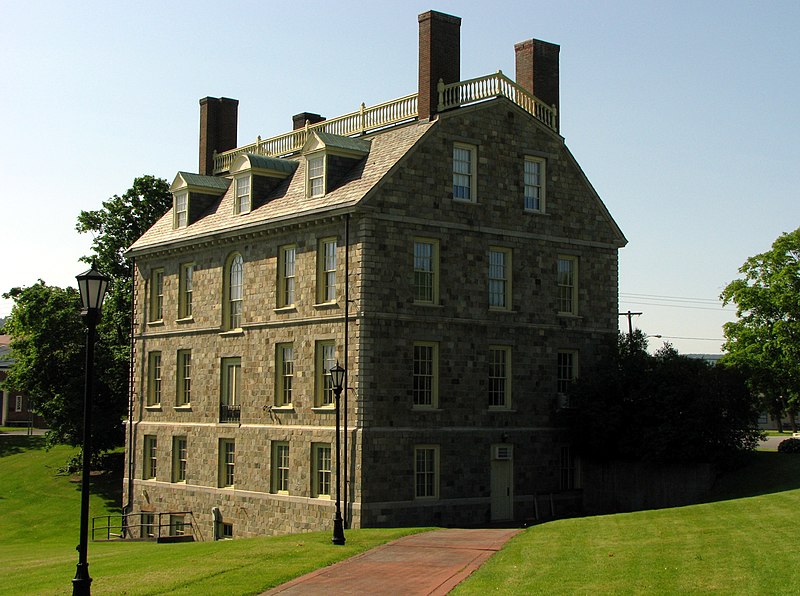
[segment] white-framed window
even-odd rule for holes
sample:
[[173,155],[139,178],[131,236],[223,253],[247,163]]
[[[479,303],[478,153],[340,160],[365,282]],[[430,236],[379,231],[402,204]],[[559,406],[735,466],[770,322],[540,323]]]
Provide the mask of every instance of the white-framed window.
[[176,193],[173,195],[174,213],[174,217],[173,224],[174,228],[182,228],[188,226],[188,191]]
[[156,479],[157,475],[157,437],[153,435],[145,435],[143,443],[143,480]]
[[148,381],[147,388],[147,397],[146,406],[156,406],[161,404],[162,396],[162,353],[159,351],[151,351],[148,355],[148,366],[147,377]]
[[413,346],[413,407],[418,408],[436,408],[438,404],[438,342],[415,342]]
[[439,496],[439,445],[419,445],[414,447],[414,461],[415,499],[437,499]]
[[151,270],[150,296],[150,321],[154,322],[163,320],[164,279],[164,272],[163,268],[159,268]]
[[296,265],[296,245],[287,245],[279,247],[278,270],[278,307],[288,307],[294,305],[296,296],[295,291],[296,287],[295,283]]
[[235,441],[232,439],[219,439],[219,474],[218,485],[221,489],[235,486]]
[[187,455],[187,436],[173,436],[172,457],[172,482],[177,483],[186,482]]
[[235,214],[245,214],[251,212],[251,177],[248,173],[248,175],[239,176],[235,178],[235,193],[234,210]]
[[178,315],[179,319],[183,319],[190,318],[193,313],[193,281],[194,263],[184,263],[180,265],[179,282],[179,286]]
[[224,328],[231,330],[241,328],[242,322],[242,313],[244,286],[243,267],[243,257],[238,253],[234,253],[228,257],[225,273],[225,293],[224,316]]
[[15,412],[20,413],[23,411],[23,396],[19,395],[15,397]]
[[511,348],[507,346],[490,346],[489,351],[489,392],[488,401],[490,409],[506,409],[510,408],[511,402]]
[[332,468],[331,463],[331,447],[329,443],[312,443],[312,489],[311,493],[312,497],[331,498],[331,472]]
[[140,538],[155,538],[155,515],[151,513],[142,513],[140,523]]
[[434,239],[415,238],[413,250],[414,292],[414,299],[416,303],[433,304],[438,304],[439,300],[439,241]]
[[221,383],[220,406],[220,422],[240,422],[240,403],[242,377],[241,364],[241,358],[237,357],[226,357],[221,359]]
[[557,279],[559,295],[558,310],[559,314],[563,314],[578,315],[577,297],[578,289],[578,258],[574,256],[558,256]]
[[524,209],[527,211],[544,212],[545,208],[545,199],[546,161],[541,158],[526,156],[524,160]]
[[319,303],[326,303],[335,302],[336,298],[336,273],[337,261],[336,257],[337,243],[336,238],[327,238],[319,241],[318,251],[317,256],[318,260],[317,269],[317,299]]
[[191,404],[191,396],[192,354],[191,350],[187,349],[177,351],[177,393],[176,406],[186,406]]
[[333,385],[330,371],[336,362],[336,353],[335,342],[332,340],[316,342],[315,367],[315,385],[316,389],[315,402],[315,407],[328,407],[334,405],[334,400]]
[[276,345],[276,381],[275,402],[277,406],[292,406],[294,372],[294,351],[293,344],[289,343],[284,343]]
[[460,143],[454,143],[453,148],[453,198],[459,200],[474,202],[477,196],[476,189],[476,178],[475,174],[477,157],[477,146]]
[[557,357],[557,393],[562,396],[566,395],[572,382],[577,378],[578,370],[578,355],[577,351],[571,350],[563,350],[558,352]]
[[324,154],[307,158],[307,197],[317,197],[322,196],[326,193],[325,184],[325,163],[326,159]]
[[284,441],[272,441],[272,492],[287,494],[289,491],[289,474],[290,470],[289,451],[289,443]]
[[511,249],[493,247],[489,249],[488,281],[489,305],[491,309],[508,310],[511,308],[512,254]]

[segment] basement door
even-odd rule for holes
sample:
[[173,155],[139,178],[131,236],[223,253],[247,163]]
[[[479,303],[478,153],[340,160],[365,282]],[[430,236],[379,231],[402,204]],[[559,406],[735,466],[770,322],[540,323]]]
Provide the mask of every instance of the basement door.
[[498,444],[491,447],[491,520],[496,521],[513,519],[513,449],[511,445]]

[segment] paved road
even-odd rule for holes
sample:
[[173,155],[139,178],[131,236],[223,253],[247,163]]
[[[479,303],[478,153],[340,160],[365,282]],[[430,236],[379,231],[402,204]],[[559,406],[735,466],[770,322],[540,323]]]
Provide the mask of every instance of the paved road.
[[779,444],[784,440],[792,437],[792,433],[788,432],[781,436],[770,436],[761,442],[760,448],[764,449],[773,450],[777,450]]
[[329,595],[418,596],[445,595],[474,571],[520,530],[514,529],[445,529],[407,536],[301,577],[277,587],[263,595],[300,596],[325,594]]

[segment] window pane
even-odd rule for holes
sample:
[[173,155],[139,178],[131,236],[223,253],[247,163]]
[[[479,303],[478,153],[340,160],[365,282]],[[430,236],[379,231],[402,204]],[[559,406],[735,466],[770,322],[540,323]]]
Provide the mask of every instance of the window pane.
[[507,367],[507,351],[504,349],[490,349],[490,356],[489,387],[489,406],[501,407],[506,405]]
[[499,251],[489,251],[489,305],[495,307],[506,307],[506,253]]
[[471,177],[472,155],[472,150],[464,147],[455,146],[453,154],[453,194],[454,198],[467,199],[471,199],[471,189],[472,181]]
[[414,345],[414,351],[413,374],[413,405],[432,406],[433,402],[434,351],[433,346],[425,345]]
[[434,298],[433,287],[434,289],[434,244],[426,242],[415,242],[414,247],[414,270],[415,300],[423,302],[433,302]]
[[243,260],[241,256],[237,254],[233,259],[230,266],[229,279],[229,328],[234,329],[241,327],[242,317],[243,277]]

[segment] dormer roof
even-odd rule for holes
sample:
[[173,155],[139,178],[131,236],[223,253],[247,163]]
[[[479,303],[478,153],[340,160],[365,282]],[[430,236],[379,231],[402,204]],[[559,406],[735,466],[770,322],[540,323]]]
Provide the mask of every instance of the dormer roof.
[[187,190],[190,192],[219,196],[225,193],[230,185],[230,179],[213,176],[208,176],[185,172],[178,172],[169,190],[173,193]]
[[329,153],[344,157],[349,157],[355,159],[359,159],[369,154],[371,146],[371,142],[367,140],[337,135],[316,130],[311,131],[305,144],[304,144],[301,153],[306,154],[324,150]]
[[284,179],[292,175],[297,168],[298,162],[294,161],[249,153],[245,153],[236,157],[232,163],[230,169],[230,174],[235,174],[246,171],[251,171],[253,174],[258,175]]

